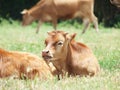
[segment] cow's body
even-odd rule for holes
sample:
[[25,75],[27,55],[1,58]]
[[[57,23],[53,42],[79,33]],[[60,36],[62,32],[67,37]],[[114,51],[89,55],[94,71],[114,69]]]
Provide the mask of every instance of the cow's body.
[[111,3],[119,8],[120,8],[120,0],[110,0]]
[[23,20],[22,24],[25,25],[27,25],[36,20],[40,21],[39,22],[39,24],[36,32],[38,32],[39,28],[39,27],[42,23],[47,21],[51,21],[55,30],[56,30],[57,20],[60,19],[70,19],[78,17],[78,18],[82,18],[83,21],[85,26],[82,33],[86,32],[85,31],[88,27],[91,21],[94,25],[97,32],[98,30],[98,24],[96,16],[94,14],[94,9],[93,11],[94,5],[94,0],[42,0],[35,5],[35,6],[28,10],[23,10],[22,15],[23,13]]
[[33,78],[37,77],[41,79],[46,79],[50,76],[48,75],[52,76],[51,71],[50,73],[50,68],[48,66],[45,62],[45,61],[41,59],[35,55],[28,53],[24,52],[10,51],[11,52],[7,51],[6,51],[2,49],[0,49],[0,78],[10,77],[17,78],[22,78],[35,79]]
[[100,70],[100,67],[96,58],[92,52],[91,49],[90,49],[85,45],[79,42],[74,41],[75,34],[70,36],[65,33],[61,31],[54,31],[49,33],[49,37],[46,39],[45,44],[46,42],[46,47],[43,51],[42,54],[43,58],[47,61],[51,61],[56,68],[58,72],[58,76],[60,74],[65,75],[63,74],[68,73],[68,75],[74,75],[72,76],[77,75],[84,76],[88,75],[93,76]]

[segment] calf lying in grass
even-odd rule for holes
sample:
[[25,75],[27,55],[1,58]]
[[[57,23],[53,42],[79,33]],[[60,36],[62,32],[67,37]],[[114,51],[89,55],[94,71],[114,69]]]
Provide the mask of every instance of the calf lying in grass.
[[82,76],[86,76],[88,75],[93,76],[97,74],[99,72],[100,68],[99,64],[96,58],[90,48],[88,48],[85,44],[78,42],[77,43],[74,39],[76,34],[74,34],[70,35],[62,31],[53,31],[48,33],[49,36],[47,37],[45,41],[46,47],[42,52],[42,54],[43,58],[47,61],[45,62],[52,62],[54,66],[55,66],[57,70],[57,74],[60,75],[60,73],[63,77],[67,72],[69,76],[72,75],[70,76],[75,76],[77,75]]
[[25,78],[30,79],[35,79],[33,78],[37,77],[41,79],[46,79],[53,76],[51,75],[53,74],[51,74],[49,66],[45,63],[46,62],[35,55],[28,53],[24,52],[12,51],[8,51],[1,49],[0,50],[0,78],[10,77],[17,78],[23,79],[21,78],[27,79]]

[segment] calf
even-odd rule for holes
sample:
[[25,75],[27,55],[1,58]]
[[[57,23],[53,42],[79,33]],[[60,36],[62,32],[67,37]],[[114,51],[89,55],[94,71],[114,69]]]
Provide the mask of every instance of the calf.
[[57,70],[57,74],[60,75],[60,73],[63,77],[67,72],[69,74],[67,75],[75,76],[77,75],[82,76],[86,76],[88,75],[93,76],[97,74],[99,72],[100,68],[99,64],[96,58],[90,48],[89,48],[85,45],[83,43],[77,42],[74,40],[76,34],[74,34],[70,35],[62,31],[53,31],[48,33],[49,36],[46,38],[45,43],[46,47],[42,52],[42,56],[46,61],[47,62],[52,62],[54,66],[55,66]]
[[82,18],[84,25],[85,25],[83,29],[82,33],[86,33],[85,32],[91,22],[93,23],[96,31],[98,32],[98,23],[97,18],[94,14],[94,0],[42,0],[40,1],[34,6],[30,9],[28,10],[26,9],[21,12],[23,14],[23,18],[22,25],[24,26],[29,24],[36,20],[38,20],[38,24],[39,22],[36,32],[37,33],[39,32],[39,28],[42,23],[44,22],[48,22],[48,21],[52,22],[54,28],[56,31],[57,21],[59,19],[66,19],[64,20],[75,18]]
[[8,51],[1,49],[0,50],[0,78],[11,77],[15,78],[19,78],[23,79],[21,78],[35,79],[33,78],[37,77],[41,79],[45,79],[49,77],[49,76],[52,77],[52,75],[50,71],[50,68],[49,67],[43,59],[41,59],[35,55],[28,53],[24,52],[12,51]]

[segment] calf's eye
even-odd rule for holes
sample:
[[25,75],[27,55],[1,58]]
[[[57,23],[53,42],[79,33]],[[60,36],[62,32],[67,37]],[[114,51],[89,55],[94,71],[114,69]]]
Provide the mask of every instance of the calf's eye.
[[59,45],[63,45],[63,41],[60,41],[56,44]]

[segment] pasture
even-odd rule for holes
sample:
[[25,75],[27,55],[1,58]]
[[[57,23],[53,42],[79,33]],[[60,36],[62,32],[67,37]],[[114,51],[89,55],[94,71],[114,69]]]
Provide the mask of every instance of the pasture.
[[[73,25],[69,24],[65,24],[67,23],[65,22],[58,24],[58,30],[62,30],[71,33],[77,33],[76,40],[84,43],[90,47],[91,48],[98,59],[101,67],[101,71],[98,76],[92,77],[93,78],[87,77],[80,77],[82,78],[76,77],[72,78],[74,77],[67,78],[67,77],[59,81],[55,78],[52,80],[46,80],[40,81],[36,78],[35,80],[22,80],[14,79],[10,78],[0,79],[0,90],[120,90],[120,29],[110,28],[105,28],[101,26],[103,25],[99,25],[100,32],[98,35],[95,31],[91,26],[88,30],[87,30],[85,34],[81,35],[82,29],[82,25],[78,25],[78,23],[74,23]],[[44,47],[44,41],[48,31],[52,31],[53,29],[52,25],[46,24],[45,24],[41,26],[39,34],[35,34],[36,26],[35,22],[31,25],[26,27],[21,27],[20,23],[14,21],[13,24],[9,24],[7,21],[3,21],[0,25],[0,48],[2,48],[8,50],[12,50],[23,51],[33,53],[41,57],[41,52]]]

